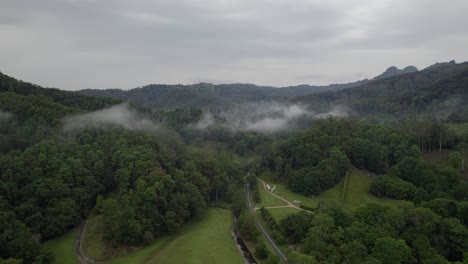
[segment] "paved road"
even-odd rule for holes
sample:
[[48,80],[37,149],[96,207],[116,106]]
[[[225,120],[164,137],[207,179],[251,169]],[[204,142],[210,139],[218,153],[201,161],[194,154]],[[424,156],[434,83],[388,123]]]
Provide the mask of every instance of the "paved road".
[[81,246],[83,235],[85,228],[87,220],[85,220],[81,222],[78,227],[78,234],[75,243],[75,252],[81,263],[85,264],[96,263],[96,261],[87,257],[82,253]]
[[247,195],[248,205],[250,211],[255,217],[257,224],[258,229],[259,229],[278,255],[279,255],[282,262],[283,263],[288,263],[288,261],[286,255],[279,247],[271,237],[262,225],[260,221],[257,217],[255,213],[255,210],[252,204],[251,196],[250,191],[250,187],[248,183],[246,185],[246,191]]

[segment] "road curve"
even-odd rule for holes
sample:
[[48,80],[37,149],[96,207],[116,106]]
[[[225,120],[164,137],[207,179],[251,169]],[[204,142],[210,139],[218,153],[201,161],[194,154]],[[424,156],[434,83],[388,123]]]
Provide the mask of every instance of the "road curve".
[[82,252],[81,246],[84,232],[86,226],[87,220],[83,220],[78,226],[78,234],[75,243],[75,252],[77,256],[82,264],[91,264],[96,263],[96,261],[85,256]]
[[279,247],[275,242],[270,236],[263,226],[260,221],[256,216],[254,206],[253,208],[252,203],[250,191],[250,187],[248,183],[246,183],[247,203],[248,203],[249,211],[254,215],[258,229],[259,229],[278,255],[279,255],[282,262],[287,264],[288,262],[286,255]]

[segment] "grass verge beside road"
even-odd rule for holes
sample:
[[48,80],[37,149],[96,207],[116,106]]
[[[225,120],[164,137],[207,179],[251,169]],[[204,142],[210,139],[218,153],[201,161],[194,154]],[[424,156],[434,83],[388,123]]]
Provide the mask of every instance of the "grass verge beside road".
[[52,240],[47,241],[44,243],[44,247],[50,250],[54,256],[54,264],[80,264],[79,260],[75,253],[75,241],[79,231],[75,228],[74,229],[63,235]]

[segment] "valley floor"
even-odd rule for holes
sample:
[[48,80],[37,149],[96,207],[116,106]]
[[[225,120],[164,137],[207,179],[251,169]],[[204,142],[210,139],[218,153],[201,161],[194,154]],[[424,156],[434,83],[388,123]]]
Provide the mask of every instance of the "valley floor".
[[[217,208],[207,208],[204,216],[185,225],[179,233],[169,236],[165,236],[156,240],[152,245],[142,248],[136,249],[132,252],[106,261],[98,262],[108,264],[128,264],[173,263],[201,264],[208,263],[224,263],[231,264],[244,263],[244,260],[232,237],[230,232],[233,221],[231,211]],[[56,264],[72,264],[79,263],[74,252],[74,245],[77,231],[73,230],[62,237],[46,242],[46,246],[54,252]],[[99,234],[92,234],[94,246],[99,246]],[[103,249],[95,248],[94,251],[87,250],[99,255],[105,250]],[[86,232],[93,229],[87,227]],[[87,233],[85,237],[90,237]]]
[[[369,191],[372,179],[365,171],[352,167],[346,176],[341,179],[335,186],[322,192],[318,195],[314,197],[310,197],[295,193],[286,188],[284,184],[270,181],[266,181],[271,186],[277,185],[276,186],[275,194],[287,200],[292,203],[296,200],[301,201],[301,204],[311,208],[316,208],[319,202],[324,201],[332,201],[340,203],[344,206],[351,209],[367,202],[372,201],[383,204],[392,205],[399,203],[401,201],[384,198],[379,198],[369,194]],[[260,207],[266,207],[286,205],[284,202],[270,194],[269,196],[268,191],[263,189],[261,181],[258,182],[262,201],[255,206]],[[297,209],[285,207],[285,208],[278,207],[268,209],[274,218],[279,221],[288,215],[299,211]]]

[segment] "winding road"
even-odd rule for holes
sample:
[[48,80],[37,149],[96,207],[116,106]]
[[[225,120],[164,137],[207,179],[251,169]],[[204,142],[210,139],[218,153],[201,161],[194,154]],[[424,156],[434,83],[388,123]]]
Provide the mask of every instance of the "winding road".
[[252,203],[250,191],[250,187],[248,183],[246,183],[246,189],[248,205],[249,211],[254,215],[258,229],[260,230],[269,243],[280,257],[282,263],[288,263],[288,260],[286,255],[279,247],[275,242],[270,236],[263,226],[258,218],[255,213],[255,207],[252,206]]
[[77,256],[82,264],[91,264],[96,263],[96,261],[87,257],[83,254],[81,245],[82,243],[83,236],[85,229],[87,221],[88,220],[83,220],[78,226],[78,234],[75,243],[75,252]]

